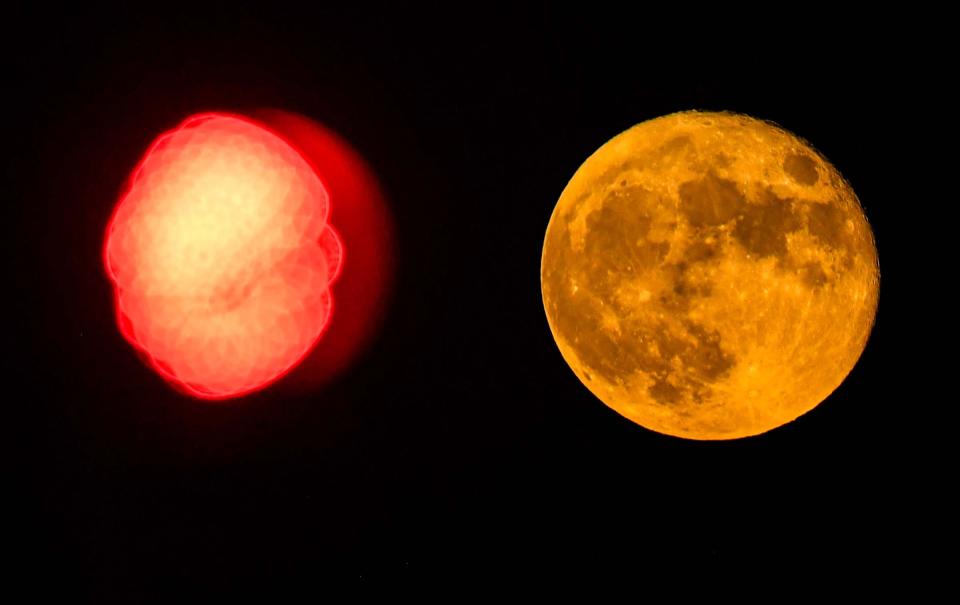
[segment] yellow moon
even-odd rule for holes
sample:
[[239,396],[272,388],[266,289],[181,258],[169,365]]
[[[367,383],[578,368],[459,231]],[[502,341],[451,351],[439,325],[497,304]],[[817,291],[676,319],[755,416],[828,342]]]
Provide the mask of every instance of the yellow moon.
[[861,355],[873,325],[879,293],[878,259],[873,235],[855,193],[835,167],[805,141],[769,122],[733,113],[682,112],[644,122],[611,139],[582,164],[563,191],[549,222],[542,254],[541,285],[547,320],[562,355],[584,385],[600,400],[630,420],[658,432],[691,439],[731,439],[759,434],[791,421],[817,406],[841,384]]

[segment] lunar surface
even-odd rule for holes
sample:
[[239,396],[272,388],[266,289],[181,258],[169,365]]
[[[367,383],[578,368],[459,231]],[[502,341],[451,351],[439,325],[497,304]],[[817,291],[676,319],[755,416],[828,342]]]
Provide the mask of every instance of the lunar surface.
[[586,387],[607,405],[638,424],[658,432],[693,439],[730,439],[760,434],[790,421],[814,408],[840,385],[860,357],[873,325],[879,290],[878,258],[872,232],[853,189],[824,157],[800,138],[772,124],[739,114],[684,112],[646,121],[613,138],[586,160],[564,190],[550,219],[543,251],[540,283],[548,322],[563,357]]

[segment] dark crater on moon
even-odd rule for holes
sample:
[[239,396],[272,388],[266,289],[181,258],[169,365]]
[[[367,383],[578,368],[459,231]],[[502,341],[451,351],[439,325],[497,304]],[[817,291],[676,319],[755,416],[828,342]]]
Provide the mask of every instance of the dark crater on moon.
[[844,236],[844,229],[846,218],[844,211],[834,202],[829,204],[815,203],[808,204],[807,215],[807,223],[809,232],[825,246],[832,248],[841,248],[849,252],[850,243]]
[[[672,244],[648,240],[659,207],[670,206],[649,190],[614,174],[603,186],[610,191],[600,207],[587,215],[584,248],[578,252],[571,245],[568,215],[546,242],[556,256],[553,267],[545,267],[545,283],[562,288],[547,297],[558,332],[565,335],[585,367],[585,379],[600,377],[612,384],[620,384],[640,372],[654,380],[647,392],[655,401],[668,405],[688,401],[701,402],[710,395],[710,384],[726,376],[736,363],[736,357],[722,346],[720,334],[690,319],[689,313],[694,301],[712,296],[713,286],[706,271],[692,271],[694,267],[721,259],[724,245],[738,245],[755,258],[776,257],[779,267],[800,277],[813,291],[829,283],[832,275],[821,263],[790,258],[786,235],[806,228],[826,250],[838,250],[851,257],[852,243],[845,238],[846,213],[837,206],[776,196],[768,187],[755,199],[748,199],[737,183],[711,172],[679,186],[679,212],[694,231],[690,240],[673,244],[684,245],[681,262],[665,262]],[[619,288],[655,269],[667,277],[668,285],[643,307],[617,296]],[[801,183],[813,184],[818,176],[811,158],[792,155],[786,162],[791,177]],[[578,280],[576,292],[572,292],[572,282],[561,274]]]
[[794,153],[788,155],[783,163],[784,170],[794,181],[802,185],[811,186],[817,183],[819,179],[819,175],[816,168],[816,163],[813,159],[806,155]]
[[[593,292],[605,292],[616,286],[625,278],[635,277],[661,264],[670,250],[670,242],[653,242],[647,239],[653,219],[650,214],[640,209],[647,207],[652,194],[642,187],[632,186],[614,190],[606,199],[601,207],[587,216],[587,236],[583,257],[569,260],[573,265],[581,261],[587,265],[582,268]],[[617,259],[616,266],[607,266],[607,259]],[[580,275],[580,271],[572,271],[576,275]]]
[[[734,181],[709,173],[700,178],[680,185],[680,212],[695,231],[695,242],[689,246],[684,257],[691,262],[710,262],[718,253],[716,244],[708,244],[706,240],[721,241],[726,230],[751,255],[760,258],[775,257],[781,269],[797,273],[805,283],[816,288],[830,282],[830,274],[825,267],[812,261],[799,263],[790,257],[787,245],[787,234],[806,229],[826,251],[839,253],[841,260],[840,270],[848,270],[852,267],[854,244],[845,231],[847,215],[836,199],[827,204],[777,196],[770,188],[764,188],[758,199],[748,199]],[[802,160],[794,160],[794,172],[801,171],[797,166],[807,166]],[[809,157],[795,156],[809,162],[815,176],[816,171]]]
[[[548,245],[555,246],[560,258],[556,264],[564,273],[582,281],[583,291],[572,294],[566,291],[548,297],[559,333],[573,336],[570,343],[588,370],[584,378],[600,377],[612,384],[622,384],[624,377],[644,373],[654,380],[649,392],[656,401],[666,404],[687,400],[702,401],[709,393],[709,383],[725,375],[735,363],[735,358],[721,346],[720,335],[686,317],[693,299],[711,295],[711,284],[690,274],[690,262],[706,261],[718,256],[719,246],[705,242],[694,242],[688,263],[664,264],[671,244],[647,240],[654,217],[642,209],[651,207],[653,193],[641,187],[627,185],[611,192],[600,207],[586,217],[587,233],[583,252],[578,254],[570,245],[566,227]],[[649,307],[639,314],[636,306],[623,303],[616,295],[617,288],[627,281],[653,269],[666,271],[673,285],[652,303],[668,313],[663,320]],[[546,283],[558,283],[548,267]],[[617,329],[610,328],[608,317],[616,317]]]
[[748,251],[761,257],[774,256],[781,258],[787,255],[787,245],[786,234],[802,228],[802,222],[793,209],[793,200],[780,198],[766,189],[763,202],[759,204],[744,204],[732,234]]
[[783,257],[787,254],[786,234],[802,228],[802,221],[793,208],[793,200],[780,198],[767,189],[763,198],[756,203],[749,202],[736,183],[709,173],[700,179],[683,183],[679,189],[681,212],[692,227],[702,229],[721,226],[734,221],[732,233],[735,239],[748,251],[760,257],[770,256]]
[[746,204],[745,199],[734,182],[719,177],[713,174],[708,174],[698,180],[685,182],[679,186],[680,204],[680,209],[691,226],[696,227],[717,226],[727,223],[735,218]]

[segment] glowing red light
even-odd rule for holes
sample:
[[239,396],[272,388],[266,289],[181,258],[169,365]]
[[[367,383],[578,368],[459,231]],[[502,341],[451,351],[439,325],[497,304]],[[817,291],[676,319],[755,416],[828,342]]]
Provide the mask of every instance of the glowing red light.
[[194,396],[212,400],[235,397],[257,390],[280,378],[302,360],[321,336],[331,319],[333,298],[330,286],[338,274],[344,252],[338,236],[327,222],[330,209],[328,189],[309,162],[284,139],[256,122],[236,116],[209,113],[193,116],[154,142],[133,174],[108,226],[104,252],[105,267],[114,284],[118,322],[124,335],[166,379]]

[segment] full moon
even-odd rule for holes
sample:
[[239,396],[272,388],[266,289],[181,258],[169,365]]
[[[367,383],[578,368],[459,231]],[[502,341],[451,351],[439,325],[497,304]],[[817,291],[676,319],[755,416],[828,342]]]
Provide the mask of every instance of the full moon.
[[561,354],[580,380],[596,397],[625,417],[649,429],[684,438],[704,440],[734,439],[763,433],[791,421],[817,406],[843,382],[863,351],[873,325],[879,293],[878,258],[872,232],[853,189],[833,165],[804,140],[771,123],[734,113],[682,112],[643,122],[609,140],[582,164],[563,191],[549,221],[542,254],[541,287],[548,322]]

